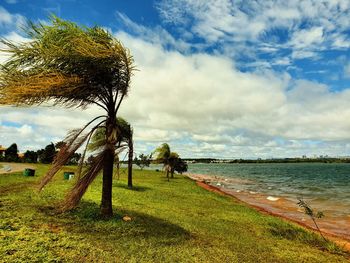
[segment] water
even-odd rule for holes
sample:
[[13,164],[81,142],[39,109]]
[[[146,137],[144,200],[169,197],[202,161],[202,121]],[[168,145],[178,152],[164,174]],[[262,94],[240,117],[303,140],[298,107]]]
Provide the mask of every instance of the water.
[[350,164],[346,163],[301,163],[291,164],[286,164],[189,164],[189,173],[223,176],[223,177],[241,179],[241,183],[229,184],[225,184],[224,187],[244,191],[261,193],[269,196],[282,197],[296,203],[300,197],[307,201],[312,207],[323,211],[334,216],[350,217]]

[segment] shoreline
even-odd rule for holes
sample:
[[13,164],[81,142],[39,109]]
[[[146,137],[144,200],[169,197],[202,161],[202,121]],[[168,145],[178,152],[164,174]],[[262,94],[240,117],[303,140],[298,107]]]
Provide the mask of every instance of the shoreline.
[[[241,183],[246,181],[234,178],[230,179],[224,177],[199,174],[186,173],[185,176],[194,181],[195,181],[198,186],[206,190],[222,195],[228,196],[251,207],[260,212],[273,216],[278,217],[284,220],[298,224],[300,226],[317,233],[319,233],[312,222],[300,209],[296,209],[291,206],[292,203],[286,199],[280,198],[273,199],[273,197],[256,193],[247,193],[237,190],[236,192],[231,189],[227,189],[223,188],[220,182]],[[350,252],[350,233],[341,232],[341,233],[334,231],[334,226],[332,232],[332,227],[336,222],[328,219],[329,222],[318,222],[321,229],[322,234],[344,249]],[[210,184],[212,182],[218,182],[218,186]]]

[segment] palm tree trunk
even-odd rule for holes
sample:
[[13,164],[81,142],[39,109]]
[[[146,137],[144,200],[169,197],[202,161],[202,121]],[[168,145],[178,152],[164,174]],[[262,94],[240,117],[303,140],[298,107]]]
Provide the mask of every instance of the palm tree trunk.
[[169,180],[169,170],[167,166],[166,168],[166,175],[168,182]]
[[118,159],[117,168],[116,167],[117,171],[117,180],[121,179],[120,178],[120,163]]
[[114,154],[110,152],[109,151],[106,155],[103,171],[103,179],[102,198],[101,203],[100,212],[103,217],[110,217],[113,215],[112,208],[112,188],[113,168],[113,160]]
[[114,175],[114,179],[116,176],[117,180],[119,180],[120,174],[119,168],[120,168],[119,156],[117,155],[115,155],[115,159],[114,160],[116,171]]
[[132,170],[133,154],[133,141],[132,134],[129,139],[128,145],[129,149],[128,160],[128,187],[131,188],[133,187],[132,180]]
[[103,217],[110,217],[113,215],[112,204],[112,192],[113,172],[113,168],[115,152],[116,129],[115,128],[116,126],[115,117],[111,117],[107,119],[106,126],[106,141],[107,139],[106,148],[106,152],[104,161],[103,176],[102,196],[101,203],[100,212]]

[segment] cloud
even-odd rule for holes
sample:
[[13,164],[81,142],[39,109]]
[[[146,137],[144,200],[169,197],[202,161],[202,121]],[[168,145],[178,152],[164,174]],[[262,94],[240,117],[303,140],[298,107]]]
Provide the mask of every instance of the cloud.
[[13,17],[7,10],[2,7],[0,7],[0,24],[3,25],[11,24],[13,19]]
[[[176,137],[180,140],[190,140],[196,144],[198,149],[207,152],[203,144],[224,145],[228,148],[240,146],[259,147],[266,149],[265,144],[277,137],[281,138],[286,141],[301,141],[305,140],[324,141],[338,141],[350,139],[350,126],[346,120],[350,117],[347,102],[350,98],[350,92],[346,90],[336,93],[331,92],[326,85],[305,80],[294,80],[287,74],[281,74],[271,71],[240,72],[229,58],[216,55],[200,54],[185,55],[175,51],[169,51],[149,42],[133,37],[123,32],[119,32],[117,36],[130,48],[135,57],[140,71],[136,72],[129,97],[124,104],[121,113],[137,127],[142,126],[140,133],[149,129],[156,129],[156,133],[151,133],[146,132],[148,141],[168,140],[169,131],[176,132]],[[229,154],[233,151],[225,151],[221,154]],[[194,152],[191,147],[187,152]]]
[[259,55],[263,52],[276,52],[276,49],[293,52],[292,59],[308,58],[313,57],[318,58],[317,53],[325,49],[342,50],[350,46],[350,40],[348,35],[350,8],[350,2],[342,0],[327,0],[323,1],[313,0],[300,1],[296,0],[287,1],[279,0],[238,1],[220,0],[199,1],[194,0],[161,0],[156,5],[164,24],[173,26],[174,30],[180,29],[185,32],[191,32],[198,38],[193,41],[201,39],[216,49],[230,52],[224,53],[232,57],[243,56],[247,53],[240,48],[251,48],[250,52]]
[[171,47],[184,52],[189,50],[190,45],[184,41],[180,39],[175,39],[170,33],[160,26],[156,26],[155,28],[148,28],[133,22],[130,18],[120,12],[116,12],[117,19],[118,17],[121,21],[131,32],[139,37],[152,43],[158,44],[164,47]]
[[[170,32],[160,27],[149,28],[135,23],[123,14],[117,14],[131,32],[119,31],[114,33],[131,51],[135,58],[137,69],[133,78],[129,95],[122,104],[120,115],[124,117],[135,127],[135,151],[139,153],[151,151],[162,142],[169,142],[174,150],[187,157],[280,157],[318,154],[343,155],[350,152],[350,146],[344,142],[350,139],[350,131],[348,102],[350,98],[350,90],[334,92],[325,84],[303,79],[294,79],[288,72],[274,70],[273,66],[293,66],[291,59],[315,57],[318,51],[313,48],[327,42],[328,33],[334,23],[312,22],[312,26],[302,29],[295,27],[303,16],[317,20],[319,11],[322,17],[326,17],[322,12],[333,11],[331,3],[328,11],[317,9],[317,2],[304,1],[312,5],[301,10],[291,0],[283,16],[284,1],[275,6],[271,1],[257,2],[257,6],[243,5],[240,11],[232,9],[231,1],[219,1],[210,6],[203,2],[198,8],[198,14],[191,9],[196,7],[195,1],[187,1],[185,6],[175,12],[173,18],[163,6],[159,6],[160,12],[165,12],[162,16],[169,15],[166,22],[182,26],[191,25],[191,31],[184,29],[184,34],[189,32],[206,38],[208,42],[225,40],[232,37],[237,44],[248,39],[261,43],[257,49],[267,53],[278,53],[281,45],[293,47],[293,54],[284,56],[278,55],[269,61],[255,60],[247,66],[253,65],[247,72],[240,69],[242,62],[233,59],[226,54],[236,51],[226,44],[223,52],[206,52],[203,48],[191,53],[191,34],[181,39],[175,38]],[[0,124],[0,144],[5,145],[17,142],[21,149],[37,149],[51,142],[63,139],[69,129],[80,127],[95,116],[99,115],[100,111],[93,107],[85,111],[45,107],[21,108],[1,107]],[[262,43],[263,32],[271,30],[271,24],[281,27],[288,27],[291,36],[282,44],[272,44],[268,41]],[[13,31],[9,31],[7,35],[17,41],[27,41]],[[200,21],[207,17],[200,12],[207,12],[214,15],[210,21]],[[243,43],[240,50],[245,49],[254,59],[254,52]],[[337,1],[337,8],[342,8],[346,11],[347,5]],[[260,4],[264,7],[255,19],[252,14],[259,11]],[[220,14],[222,12],[222,21],[217,21]],[[266,13],[266,20],[259,17]],[[243,32],[246,24],[249,32]],[[174,1],[173,3],[185,3],[184,1]]]
[[19,14],[12,14],[6,10],[6,9],[1,6],[0,7],[0,30],[17,29],[24,25],[26,20],[25,21],[25,17]]
[[[184,156],[224,156],[251,157],[277,155],[287,156],[299,153],[311,152],[312,148],[304,144],[306,140],[336,143],[350,139],[350,125],[347,121],[350,117],[348,106],[350,91],[346,90],[333,94],[326,85],[305,80],[293,80],[288,73],[283,74],[270,70],[256,70],[252,72],[241,72],[230,58],[219,55],[201,53],[193,54],[183,54],[178,51],[169,50],[156,43],[147,41],[120,31],[115,34],[131,51],[135,58],[138,70],[133,78],[129,96],[123,103],[120,114],[133,124],[135,131],[136,151],[140,152],[146,149],[150,151],[163,142],[170,142],[174,149]],[[0,119],[1,127],[1,144],[7,145],[15,140],[24,148],[31,148],[35,145],[42,147],[53,140],[61,140],[69,129],[80,127],[89,120],[100,113],[95,107],[84,111],[45,107],[37,107],[29,109],[2,107]],[[19,128],[6,126],[7,122],[18,123]],[[280,138],[277,144],[275,138]]]
[[304,30],[295,31],[292,37],[292,42],[291,40],[290,44],[297,49],[301,49],[309,47],[315,44],[319,44],[323,42],[323,28],[321,27],[315,27]]

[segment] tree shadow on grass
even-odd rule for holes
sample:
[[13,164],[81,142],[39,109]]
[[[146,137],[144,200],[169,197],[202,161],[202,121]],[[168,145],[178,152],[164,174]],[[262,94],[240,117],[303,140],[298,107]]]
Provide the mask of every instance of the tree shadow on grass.
[[134,186],[131,188],[130,188],[125,184],[118,182],[117,183],[113,183],[113,187],[117,187],[129,190],[131,191],[144,192],[151,189],[150,187],[138,186]]
[[[56,217],[53,213],[52,207],[44,208],[40,209],[39,211],[46,214],[49,221],[53,220],[68,232],[85,236],[85,235],[92,239],[107,239],[111,241],[116,241],[122,239],[131,239],[135,241],[148,239],[155,243],[168,246],[191,239],[193,237],[190,232],[181,227],[166,220],[143,213],[131,210],[119,209],[120,210],[113,209],[117,213],[112,217],[114,218],[106,219],[101,218],[99,214],[99,207],[97,203],[85,201],[82,201],[77,209],[69,212],[61,213],[57,212]],[[122,220],[125,215],[129,216],[132,220],[126,222]]]

